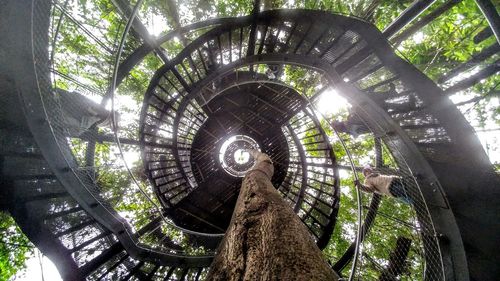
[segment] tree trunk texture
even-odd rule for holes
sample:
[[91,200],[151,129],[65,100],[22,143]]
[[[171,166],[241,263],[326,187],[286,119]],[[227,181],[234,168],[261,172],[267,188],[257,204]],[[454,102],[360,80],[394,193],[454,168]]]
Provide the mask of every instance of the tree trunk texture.
[[339,280],[336,275],[324,259],[321,252],[313,240],[308,230],[291,208],[282,198],[270,181],[274,171],[273,166],[266,154],[260,154],[254,169],[248,172],[243,182],[230,225],[216,255],[206,280]]

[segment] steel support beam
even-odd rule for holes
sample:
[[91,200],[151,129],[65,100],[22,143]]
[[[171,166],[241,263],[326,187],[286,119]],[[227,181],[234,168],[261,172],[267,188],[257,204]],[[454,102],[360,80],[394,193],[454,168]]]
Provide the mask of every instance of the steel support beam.
[[445,89],[443,93],[447,95],[450,95],[466,89],[493,75],[500,71],[500,60],[498,60],[489,65],[478,72],[464,79]]
[[113,257],[123,251],[124,249],[121,243],[117,242],[106,249],[100,254],[93,259],[86,263],[81,268],[80,266],[80,271],[83,276],[87,276],[97,269],[112,258]]
[[500,44],[500,18],[499,13],[496,8],[492,1],[488,0],[475,0],[478,6],[488,22],[489,25],[492,31],[496,38],[498,44]]
[[499,52],[500,52],[500,44],[495,42],[491,45],[485,48],[478,53],[472,55],[468,61],[461,64],[452,69],[444,74],[439,78],[438,77],[437,83],[441,84],[449,80],[457,75],[462,72],[470,68],[475,66]]
[[[137,16],[133,21],[132,26],[133,33],[139,38],[143,40],[150,46],[155,46],[155,41],[149,33],[144,25]],[[127,0],[111,0],[114,5],[123,16],[126,21],[132,15],[132,10]],[[154,49],[163,62],[165,63],[169,60],[163,50],[159,47],[155,47]]]
[[[382,196],[378,194],[373,194],[368,211],[366,215],[361,229],[360,242],[361,243],[369,232],[375,221],[375,220],[380,202],[381,202]],[[340,274],[343,269],[349,264],[353,257],[355,252],[356,243],[354,241],[349,247],[333,266],[333,270],[334,270]]]
[[394,37],[391,41],[396,45],[400,43],[419,30],[442,15],[462,1],[463,0],[449,0],[428,14],[424,16],[416,22],[407,28],[398,35]]
[[382,34],[388,38],[390,38],[405,27],[405,26],[411,22],[423,12],[432,4],[437,0],[417,0],[411,4],[408,8],[403,11],[401,15],[388,26],[384,30]]

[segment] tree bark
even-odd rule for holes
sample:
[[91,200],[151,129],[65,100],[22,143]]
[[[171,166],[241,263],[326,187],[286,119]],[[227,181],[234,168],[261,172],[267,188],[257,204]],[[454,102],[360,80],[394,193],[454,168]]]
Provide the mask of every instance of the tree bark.
[[257,163],[253,170],[249,171],[244,179],[230,225],[216,255],[206,280],[339,280],[336,275],[324,259],[322,255],[305,226],[291,208],[282,198],[272,184],[270,180],[273,174],[273,166],[266,154],[258,153],[257,157]]

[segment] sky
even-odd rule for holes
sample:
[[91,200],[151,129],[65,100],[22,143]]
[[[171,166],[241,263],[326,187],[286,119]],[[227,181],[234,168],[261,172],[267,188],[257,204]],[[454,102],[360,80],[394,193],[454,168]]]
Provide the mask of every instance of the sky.
[[[26,269],[17,273],[12,280],[21,281],[63,281],[57,269],[50,259],[45,256],[41,257],[41,262],[42,266],[40,266],[40,253],[37,249],[33,256],[27,260],[26,265],[27,265]],[[42,272],[42,267],[43,269],[43,275]]]
[[350,106],[346,99],[341,96],[337,91],[333,89],[329,89],[322,93],[318,99],[315,105],[317,110],[322,114],[326,116],[332,114],[337,114],[344,110],[348,109]]

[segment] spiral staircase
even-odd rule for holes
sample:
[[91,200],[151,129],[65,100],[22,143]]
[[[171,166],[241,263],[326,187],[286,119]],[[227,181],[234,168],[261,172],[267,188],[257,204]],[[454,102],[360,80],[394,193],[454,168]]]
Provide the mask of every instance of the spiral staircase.
[[[85,78],[71,77],[54,67],[58,43],[66,35],[57,33],[58,25],[73,24],[87,37],[92,38],[92,32],[74,16],[63,2],[40,0],[36,1],[5,1],[0,5],[2,42],[1,93],[0,117],[2,208],[9,211],[28,238],[55,263],[64,280],[203,280],[219,243],[230,221],[243,175],[252,165],[243,152],[248,148],[259,148],[273,159],[275,170],[272,182],[304,223],[320,249],[326,249],[342,231],[351,232],[352,241],[329,263],[340,276],[366,280],[494,280],[500,273],[494,235],[500,233],[498,222],[499,179],[472,128],[443,90],[409,63],[395,54],[388,40],[434,1],[415,1],[383,32],[361,19],[315,10],[259,10],[259,1],[248,16],[209,19],[188,25],[154,38],[149,35],[140,21],[134,19],[143,4],[141,0],[133,5],[121,0],[111,1],[124,22],[116,35],[116,46],[96,45],[110,49],[112,60],[101,62],[109,68],[109,90],[102,95],[101,105],[109,104],[110,125],[97,128],[97,124],[75,131],[68,120],[83,108],[101,106],[78,98],[85,93],[60,89],[61,81],[85,84]],[[357,209],[349,210],[357,218],[354,229],[339,216],[347,196],[342,188],[358,178],[359,166],[352,160],[355,144],[316,109],[317,100],[332,88],[347,99],[367,130],[366,137],[373,140],[377,170],[407,177],[411,205],[399,203],[390,198],[357,194]],[[148,57],[154,57],[161,65],[148,77],[149,85],[140,95],[141,104],[132,133],[125,128],[126,114],[117,109],[124,98],[118,92]],[[121,164],[128,147],[139,152],[141,161],[117,167],[101,165],[103,143],[119,156],[107,161]],[[123,206],[139,198],[140,215],[128,220]],[[384,233],[385,228],[408,234],[392,236],[382,241],[370,239]],[[498,31],[498,13],[492,15],[491,8],[485,12],[494,33]],[[166,54],[164,45],[178,43],[180,37],[183,46],[177,54]],[[498,61],[482,70],[485,78],[497,74],[500,67]],[[109,183],[106,178],[119,170],[128,180]],[[497,54],[500,48],[495,41],[487,57]],[[398,211],[412,214],[408,219],[398,219]],[[308,83],[302,84],[291,78],[295,73]],[[402,210],[387,210],[388,203]],[[477,1],[484,6],[492,3]]]

